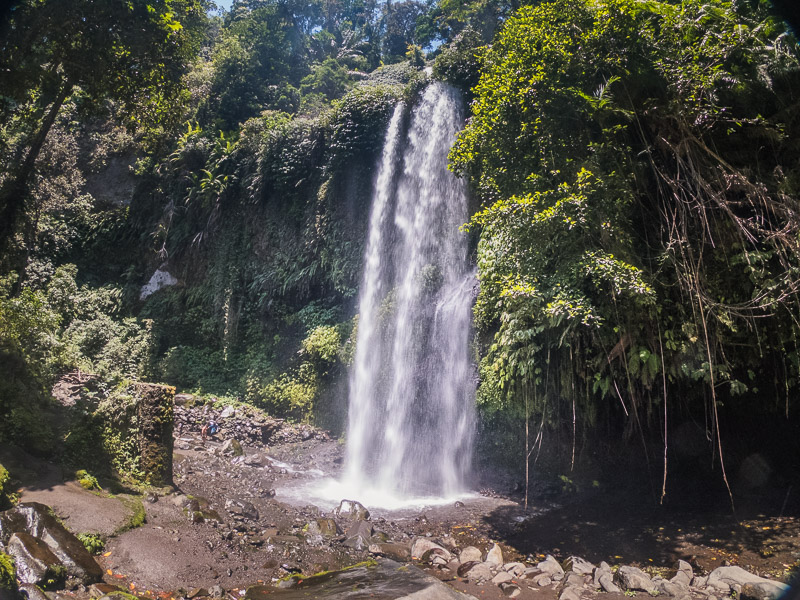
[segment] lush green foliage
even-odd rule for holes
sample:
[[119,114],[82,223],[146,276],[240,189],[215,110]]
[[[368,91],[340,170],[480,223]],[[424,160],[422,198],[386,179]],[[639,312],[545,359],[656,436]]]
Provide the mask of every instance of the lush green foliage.
[[469,227],[481,232],[478,256],[481,291],[476,310],[477,323],[494,337],[482,359],[480,399],[489,407],[512,407],[521,414],[593,422],[598,412],[624,415],[629,431],[651,424],[664,431],[664,401],[679,395],[683,408],[701,414],[706,400],[718,451],[718,406],[754,407],[787,413],[800,371],[797,322],[798,225],[791,215],[800,188],[797,107],[800,79],[797,44],[763,4],[690,1],[677,4],[623,0],[573,2],[560,0],[518,10],[485,54],[471,119],[451,155],[455,170],[469,177],[486,208],[474,216]]

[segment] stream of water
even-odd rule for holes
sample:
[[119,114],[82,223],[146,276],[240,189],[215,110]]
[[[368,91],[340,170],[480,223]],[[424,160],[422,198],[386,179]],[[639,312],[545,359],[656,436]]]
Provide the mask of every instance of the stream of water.
[[357,348],[351,375],[345,471],[336,491],[371,506],[400,506],[420,501],[446,501],[467,491],[474,429],[474,376],[470,358],[471,310],[476,277],[467,260],[467,236],[458,229],[467,219],[467,201],[463,184],[447,170],[447,154],[464,120],[458,92],[438,82],[429,85],[407,122],[404,104],[397,105],[389,125],[374,190],[359,305]]

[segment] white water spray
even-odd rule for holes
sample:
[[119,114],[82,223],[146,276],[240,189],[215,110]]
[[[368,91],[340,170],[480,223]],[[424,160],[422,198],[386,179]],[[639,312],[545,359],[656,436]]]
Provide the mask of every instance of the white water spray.
[[346,466],[341,488],[357,499],[374,506],[394,505],[413,499],[449,498],[464,492],[471,460],[474,423],[474,384],[469,353],[474,276],[467,263],[467,237],[458,227],[467,220],[467,201],[462,183],[447,170],[447,154],[463,121],[458,93],[437,82],[428,87],[411,117],[405,144],[402,130],[404,107],[398,104],[389,126],[374,191],[360,299],[357,347],[351,378]]

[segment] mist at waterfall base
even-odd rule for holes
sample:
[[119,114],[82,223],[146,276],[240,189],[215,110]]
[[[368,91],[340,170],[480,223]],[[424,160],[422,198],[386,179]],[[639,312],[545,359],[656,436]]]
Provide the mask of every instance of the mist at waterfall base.
[[346,456],[342,478],[319,482],[309,494],[338,503],[343,498],[357,500],[369,508],[397,509],[448,503],[467,494],[475,428],[474,369],[470,357],[471,311],[476,283],[474,270],[467,261],[467,236],[458,229],[469,217],[464,185],[447,170],[447,155],[464,120],[458,92],[438,82],[428,86],[406,125],[405,105],[397,105],[389,125],[374,188],[360,297],[356,353],[351,371]]

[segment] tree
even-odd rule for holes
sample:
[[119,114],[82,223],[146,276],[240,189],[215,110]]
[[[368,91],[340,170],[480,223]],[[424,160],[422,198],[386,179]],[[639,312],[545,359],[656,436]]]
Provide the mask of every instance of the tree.
[[196,50],[206,19],[206,6],[202,0],[22,0],[14,9],[0,51],[0,87],[6,96],[0,117],[6,123],[15,118],[24,128],[24,143],[19,145],[13,165],[6,172],[0,190],[0,241],[7,241],[24,213],[28,184],[40,152],[62,106],[73,90],[80,89],[87,105],[106,99],[115,99],[136,124],[151,125],[169,120],[182,87],[181,78]]

